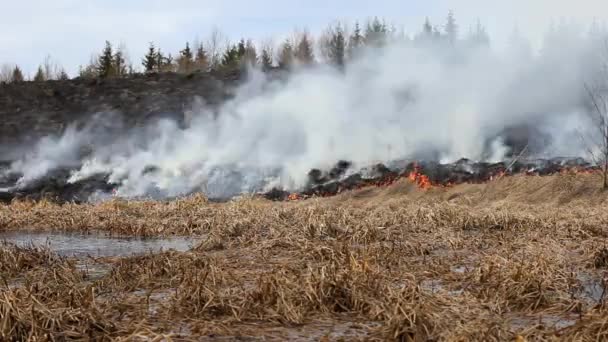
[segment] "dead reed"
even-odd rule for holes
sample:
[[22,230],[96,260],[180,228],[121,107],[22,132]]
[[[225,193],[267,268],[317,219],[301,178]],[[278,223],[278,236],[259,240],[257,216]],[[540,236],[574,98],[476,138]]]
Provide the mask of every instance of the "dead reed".
[[[599,193],[589,197],[574,185],[565,190],[543,180],[523,180],[505,180],[500,183],[421,192],[400,184],[372,193],[349,193],[333,198],[290,203],[275,203],[249,198],[217,205],[196,197],[167,203],[113,201],[98,205],[55,205],[51,203],[16,203],[0,207],[0,230],[15,229],[102,230],[121,235],[198,235],[204,241],[188,252],[167,251],[160,253],[95,260],[110,270],[97,278],[77,267],[78,260],[63,260],[42,249],[4,245],[0,251],[0,271],[8,277],[21,277],[18,285],[3,287],[0,294],[0,337],[5,340],[63,340],[67,339],[116,340],[191,340],[246,337],[263,337],[273,340],[336,340],[463,341],[562,340],[593,341],[605,338],[606,310],[605,239],[608,214]],[[538,191],[560,192],[550,200],[537,202]],[[580,194],[565,203],[561,190]]]

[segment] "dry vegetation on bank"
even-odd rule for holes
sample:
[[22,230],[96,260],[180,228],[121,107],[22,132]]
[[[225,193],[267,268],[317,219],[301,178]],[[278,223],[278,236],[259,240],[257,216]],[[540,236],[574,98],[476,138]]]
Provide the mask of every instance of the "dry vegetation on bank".
[[171,251],[130,257],[81,260],[60,258],[43,248],[21,248],[10,245],[0,245],[0,265],[0,339],[60,340],[70,338],[105,340],[137,340],[146,337],[170,340],[194,340],[241,336],[271,339],[424,341],[429,340],[601,340],[607,338],[608,315],[603,294],[608,273],[607,228],[608,217],[603,193],[598,192],[597,174],[547,177],[512,177],[484,185],[463,185],[448,189],[419,190],[405,181],[387,188],[372,188],[323,199],[278,204],[251,198],[223,204],[212,204],[198,197],[168,203],[115,201],[97,205],[66,205],[18,203],[0,207],[0,230],[18,229],[103,230],[119,234],[149,236],[177,234],[203,236],[203,242],[188,252]]

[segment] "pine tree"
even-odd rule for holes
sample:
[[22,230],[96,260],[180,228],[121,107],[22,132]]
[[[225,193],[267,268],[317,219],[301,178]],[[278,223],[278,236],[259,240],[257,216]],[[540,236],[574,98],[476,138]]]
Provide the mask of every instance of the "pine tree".
[[99,77],[104,78],[111,77],[114,73],[114,56],[112,46],[110,42],[106,41],[105,47],[102,53],[99,58],[97,69],[97,73]]
[[248,40],[246,43],[245,50],[245,54],[243,58],[242,62],[245,63],[250,66],[255,66],[257,63],[258,57],[256,48],[252,40]]
[[326,52],[327,56],[330,63],[339,67],[343,66],[345,61],[346,43],[343,30],[339,23],[334,29],[330,30],[330,35],[328,43],[327,41]]
[[23,73],[19,67],[17,66],[16,65],[12,72],[11,78],[11,82],[22,82],[24,81],[24,77]]
[[433,28],[431,24],[430,20],[428,17],[425,19],[425,23],[423,25],[423,29],[422,34],[426,37],[431,37],[433,32]]
[[246,53],[246,44],[244,39],[241,39],[238,44],[237,51],[237,55],[239,60],[242,60],[244,57]]
[[237,46],[233,45],[227,47],[223,55],[222,56],[221,65],[225,67],[233,67],[238,65],[239,61],[239,51]]
[[150,42],[148,52],[144,57],[142,61],[142,64],[146,73],[154,72],[157,68],[158,63],[157,62],[157,54],[156,49],[154,45],[154,43]]
[[261,54],[260,61],[263,70],[266,71],[271,69],[273,64],[272,52],[271,52],[269,47],[264,47]]
[[126,61],[124,56],[124,52],[120,49],[118,49],[114,55],[114,62],[112,70],[113,72],[113,76],[123,76],[127,74],[127,70]]
[[284,69],[292,66],[294,57],[294,51],[293,46],[290,40],[288,38],[282,45],[278,58],[278,63],[279,67]]
[[69,76],[65,70],[66,69],[62,69],[59,74],[58,77],[59,80],[64,80],[62,81],[69,80]]
[[387,28],[385,23],[380,21],[376,16],[373,21],[367,25],[365,35],[365,43],[369,46],[373,46],[377,47],[382,46],[386,43],[387,33]]
[[43,82],[46,80],[44,71],[42,67],[43,66],[39,66],[33,80],[35,82]]
[[355,28],[353,34],[350,36],[348,46],[348,57],[351,59],[355,58],[362,46],[364,42],[364,38],[361,32],[361,30],[360,26],[358,22],[355,23]]
[[196,53],[194,62],[197,70],[200,70],[205,71],[208,69],[209,65],[209,60],[208,55],[202,43],[196,48]]
[[177,62],[178,64],[178,72],[187,73],[191,72],[193,68],[194,62],[193,54],[191,50],[188,42],[187,41],[186,46],[184,49],[180,51],[180,55]]
[[294,54],[295,59],[300,63],[306,65],[311,65],[314,61],[314,55],[311,41],[307,33],[305,32],[299,37]]
[[164,71],[165,63],[165,57],[160,48],[157,50],[156,57],[156,69],[160,72]]
[[453,11],[449,11],[448,16],[446,21],[445,30],[446,36],[450,44],[454,45],[456,42],[458,38],[458,26],[455,19],[454,13]]
[[469,41],[473,46],[477,46],[486,47],[490,45],[490,40],[489,36],[486,31],[485,27],[483,26],[479,20],[477,20],[477,22],[475,30],[471,32],[468,39]]

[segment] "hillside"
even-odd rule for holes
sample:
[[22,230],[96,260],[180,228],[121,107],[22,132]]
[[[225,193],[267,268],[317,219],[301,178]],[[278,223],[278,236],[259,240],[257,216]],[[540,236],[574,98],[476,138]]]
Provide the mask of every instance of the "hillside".
[[188,75],[170,73],[135,75],[124,78],[55,80],[42,82],[23,82],[0,84],[0,146],[7,147],[48,134],[59,134],[67,125],[77,122],[86,122],[94,113],[115,111],[121,114],[127,126],[140,125],[158,116],[169,116],[181,121],[185,111],[189,110],[197,96],[210,106],[220,103],[230,96],[231,91],[243,77],[239,71],[230,72],[196,73]]

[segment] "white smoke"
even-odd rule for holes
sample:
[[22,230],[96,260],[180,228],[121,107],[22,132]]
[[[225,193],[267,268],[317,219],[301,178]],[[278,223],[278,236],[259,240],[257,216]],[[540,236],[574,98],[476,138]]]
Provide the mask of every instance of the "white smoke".
[[[235,96],[216,111],[203,107],[189,117],[189,127],[182,129],[174,122],[165,120],[106,146],[94,145],[94,152],[73,174],[70,181],[75,182],[98,173],[108,173],[111,181],[121,184],[117,194],[124,196],[174,196],[194,191],[203,191],[210,195],[222,197],[278,185],[291,189],[304,186],[309,169],[330,167],[338,160],[348,160],[360,165],[390,158],[427,157],[436,152],[440,161],[452,161],[464,157],[480,160],[500,160],[508,150],[498,135],[505,127],[530,123],[552,139],[546,149],[553,154],[584,155],[585,149],[573,138],[590,128],[584,106],[582,87],[588,74],[594,71],[595,51],[603,47],[594,39],[565,30],[560,37],[548,39],[539,56],[530,56],[511,50],[500,53],[487,48],[455,47],[446,43],[436,44],[398,43],[379,49],[367,50],[359,59],[347,65],[343,72],[324,65],[296,71],[286,80],[271,79],[264,73],[252,69],[247,83],[237,89]],[[24,174],[20,182],[27,182],[70,160],[84,139],[78,131],[69,130],[59,140],[43,140],[33,154],[12,165]]]

